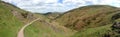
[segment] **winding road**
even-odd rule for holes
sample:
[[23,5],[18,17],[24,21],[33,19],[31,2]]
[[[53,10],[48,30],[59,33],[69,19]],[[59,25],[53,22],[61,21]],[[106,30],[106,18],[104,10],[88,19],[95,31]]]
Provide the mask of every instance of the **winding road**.
[[36,21],[40,19],[41,18],[38,18],[25,25],[20,29],[17,35],[17,37],[24,37],[24,29],[31,24]]

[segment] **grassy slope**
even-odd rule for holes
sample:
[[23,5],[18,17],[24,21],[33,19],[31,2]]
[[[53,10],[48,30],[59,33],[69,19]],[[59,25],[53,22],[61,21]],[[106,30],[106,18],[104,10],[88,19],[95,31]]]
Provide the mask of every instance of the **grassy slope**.
[[63,25],[72,29],[79,30],[83,28],[89,28],[94,27],[103,26],[112,22],[112,20],[111,19],[114,14],[118,13],[119,12],[115,12],[119,10],[118,8],[110,6],[104,5],[93,5],[91,6],[87,6],[78,8],[67,12],[61,16],[56,19],[57,22],[58,20],[59,24],[60,22],[62,26]]
[[11,10],[11,8],[6,6],[6,4],[0,1],[0,37],[16,37],[17,35],[17,33],[20,28],[21,26],[22,28],[23,23],[22,25],[22,21],[21,23],[18,19],[17,20],[15,16],[13,16],[10,10]]
[[25,37],[65,37],[65,35],[60,33],[57,33],[48,26],[47,26],[44,24],[38,21],[32,24],[28,27],[25,29]]

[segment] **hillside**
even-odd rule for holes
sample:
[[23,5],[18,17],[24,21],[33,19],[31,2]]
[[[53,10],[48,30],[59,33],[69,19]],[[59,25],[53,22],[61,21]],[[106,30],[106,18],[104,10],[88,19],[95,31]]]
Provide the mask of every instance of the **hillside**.
[[[59,16],[53,21],[59,22],[59,24],[69,28],[73,30],[77,30],[79,32],[75,32],[77,33],[72,36],[73,37],[119,37],[120,35],[119,31],[120,33],[120,27],[119,29],[120,25],[119,23],[120,21],[119,22],[120,16],[120,9],[119,8],[106,5],[88,5],[90,6],[85,6],[71,10],[65,13],[60,16]],[[117,25],[116,23],[117,21]]]
[[[120,18],[114,21],[116,22],[109,24],[108,24],[104,26],[97,27],[93,28],[88,28],[80,31],[73,35],[72,37],[119,37],[120,35],[119,31],[120,33]],[[117,24],[115,23],[118,22]]]
[[23,23],[14,16],[11,12],[12,9],[10,5],[9,8],[6,3],[5,5],[5,3],[0,1],[0,37],[16,37],[17,33],[21,26],[22,28],[23,24]]
[[[120,9],[116,8],[116,7],[108,6],[108,5],[90,5],[90,6],[79,7],[81,8],[73,9],[73,10],[71,10],[63,14],[62,16],[60,16],[55,20],[60,23],[60,25],[63,25],[67,27],[75,30],[80,30],[85,28],[94,28],[95,27],[103,26],[111,23],[114,22],[115,19],[117,19],[115,18],[116,16],[113,15],[116,15],[116,14],[120,13]],[[114,17],[113,16],[114,16]]]

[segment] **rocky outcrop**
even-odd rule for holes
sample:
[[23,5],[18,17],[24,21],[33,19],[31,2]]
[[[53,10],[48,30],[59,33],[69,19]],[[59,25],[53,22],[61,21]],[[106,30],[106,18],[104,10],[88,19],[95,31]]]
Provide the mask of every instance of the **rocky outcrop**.
[[26,23],[35,19],[37,18],[31,13],[24,12],[24,13],[19,12],[15,10],[11,10],[11,12],[13,15],[24,23]]
[[21,19],[19,20],[24,20],[24,18],[21,14],[21,13],[14,10],[11,10],[11,13],[15,16],[17,16],[15,17]]
[[112,26],[112,30],[120,34],[120,22],[115,22]]

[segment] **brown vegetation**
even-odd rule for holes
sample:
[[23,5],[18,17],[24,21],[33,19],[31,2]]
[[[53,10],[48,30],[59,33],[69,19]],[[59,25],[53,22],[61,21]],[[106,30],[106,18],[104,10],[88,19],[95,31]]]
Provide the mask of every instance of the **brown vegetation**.
[[61,16],[60,16],[55,20],[61,23],[61,25],[63,25],[70,28],[74,28],[75,30],[79,30],[86,27],[86,28],[95,27],[106,25],[112,23],[113,20],[111,20],[112,16],[117,13],[120,13],[117,11],[120,11],[120,9],[119,9],[115,7],[104,5],[93,5],[89,6],[86,6],[82,7],[69,11],[65,13]]

